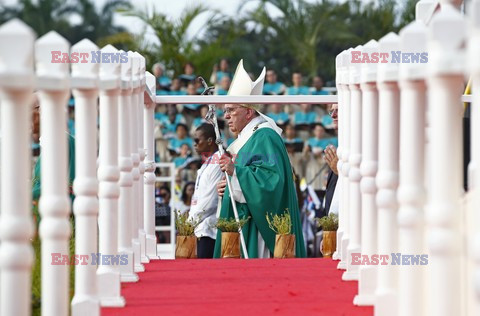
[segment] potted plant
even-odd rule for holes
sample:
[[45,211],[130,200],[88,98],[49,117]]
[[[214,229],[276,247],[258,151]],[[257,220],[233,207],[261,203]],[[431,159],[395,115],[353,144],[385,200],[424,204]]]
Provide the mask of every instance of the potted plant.
[[323,239],[321,252],[322,252],[324,257],[331,257],[336,249],[336,232],[338,228],[338,215],[331,213],[327,216],[317,219],[317,226],[323,230]]
[[197,239],[194,233],[196,227],[199,225],[199,221],[193,221],[188,219],[188,213],[181,214],[178,210],[175,214],[175,224],[177,231],[175,254],[175,259],[191,259],[197,257]]
[[274,253],[274,258],[295,258],[295,235],[291,234],[291,230],[292,226],[291,219],[288,209],[286,211],[283,215],[265,215],[269,226],[276,234]]
[[221,258],[240,258],[240,231],[242,227],[246,224],[250,217],[242,219],[240,219],[238,223],[234,218],[225,219],[223,218],[218,219],[216,226],[221,232]]

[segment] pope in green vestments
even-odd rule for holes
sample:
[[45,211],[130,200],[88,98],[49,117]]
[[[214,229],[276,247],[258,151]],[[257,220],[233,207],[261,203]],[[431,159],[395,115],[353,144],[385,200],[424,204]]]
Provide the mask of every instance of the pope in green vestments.
[[[226,104],[225,109],[225,117],[232,132],[238,135],[237,139],[231,144],[227,150],[234,158],[234,164],[226,157],[220,159],[220,167],[231,176],[232,192],[227,187],[223,194],[220,218],[234,218],[230,194],[233,194],[240,218],[252,217],[242,229],[245,240],[249,258],[255,258],[273,255],[275,244],[275,233],[269,226],[266,218],[267,214],[281,215],[286,212],[290,213],[292,225],[291,232],[296,236],[295,249],[296,257],[305,257],[306,253],[292,169],[285,146],[281,137],[281,130],[276,125],[273,120],[260,113],[255,105],[236,105]],[[253,84],[240,61],[228,94],[233,95],[261,94],[265,70],[257,81]],[[214,257],[220,257],[221,247],[221,231],[217,235]]]

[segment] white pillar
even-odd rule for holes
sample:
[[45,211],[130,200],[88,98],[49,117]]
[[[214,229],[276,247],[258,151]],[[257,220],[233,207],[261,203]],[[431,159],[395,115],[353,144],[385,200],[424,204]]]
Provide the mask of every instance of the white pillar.
[[69,256],[69,240],[71,232],[70,216],[71,202],[69,195],[68,159],[67,104],[70,94],[69,63],[52,63],[52,51],[59,51],[63,53],[69,53],[70,44],[56,32],[51,31],[36,41],[35,48],[36,69],[38,81],[39,97],[41,113],[41,144],[42,148],[41,175],[41,197],[39,203],[39,210],[41,217],[39,232],[41,240],[42,300],[41,307],[42,315],[52,315],[65,316],[69,314],[69,265],[55,264],[57,255]]
[[[398,251],[402,254],[418,256],[424,254],[424,206],[426,195],[426,189],[424,185],[424,173],[426,110],[426,89],[425,78],[427,67],[426,60],[422,62],[400,63],[400,89],[401,93],[400,116],[400,177],[398,193],[399,208],[398,212],[399,238]],[[426,297],[424,282],[426,266],[420,265],[420,261],[415,265],[399,266],[398,302],[399,316],[425,315]],[[417,21],[408,25],[400,32],[401,46],[401,52],[426,53],[427,29],[423,22]]]
[[463,194],[462,123],[463,106],[460,100],[463,90],[463,47],[466,36],[466,29],[462,15],[455,9],[449,5],[442,5],[442,10],[432,18],[429,29],[428,40],[429,49],[428,72],[428,99],[431,116],[430,126],[431,130],[431,159],[428,163],[430,170],[430,186],[428,194],[427,222],[428,226],[427,243],[429,252],[430,280],[429,298],[430,303],[428,313],[432,315],[447,315],[464,314],[461,299],[462,289],[461,285],[462,267],[462,238],[460,227],[463,214],[460,200]]
[[132,192],[133,178],[132,173],[133,163],[131,155],[131,146],[130,135],[132,131],[130,121],[131,114],[130,109],[132,90],[132,58],[128,57],[127,63],[121,63],[121,91],[119,111],[119,119],[118,132],[120,179],[119,183],[120,187],[119,208],[119,242],[118,249],[120,255],[127,255],[129,262],[125,265],[120,265],[121,279],[122,282],[138,282],[138,275],[134,273],[134,256],[132,244],[132,239],[133,225],[132,221],[134,205],[133,204],[133,190]]
[[140,63],[139,70],[139,85],[137,97],[137,101],[138,139],[138,152],[140,157],[139,168],[139,209],[138,207],[139,220],[138,224],[139,228],[140,251],[141,263],[149,263],[149,259],[146,255],[146,232],[144,226],[144,184],[145,162],[146,152],[144,144],[144,94],[146,81],[145,80],[145,58],[137,52],[134,53],[139,59]]
[[[361,172],[362,178],[361,182],[362,202],[361,231],[361,235],[362,255],[367,255],[371,258],[372,255],[377,254],[377,217],[376,196],[377,190],[375,179],[378,168],[378,93],[376,81],[377,75],[377,63],[363,63],[361,71],[362,109],[362,153]],[[375,265],[361,265],[359,268],[359,293],[355,298],[354,303],[358,305],[374,305],[377,270]],[[374,40],[370,40],[363,48],[363,52],[370,56],[374,53],[378,53],[378,43]]]
[[[338,101],[337,106],[338,144],[337,153],[338,161],[337,165],[338,175],[336,190],[338,189],[341,195],[342,194],[341,190],[343,181],[344,181],[342,171],[341,173],[343,163],[342,158],[343,129],[342,125],[343,121],[341,114],[342,114],[343,108],[342,100],[343,96],[343,89],[341,89],[342,71],[342,56],[343,52],[336,56],[336,80]],[[338,216],[339,226],[337,230],[336,239],[336,250],[332,256],[332,259],[337,260],[341,260],[341,243],[343,235],[344,226],[343,213],[344,206],[344,202],[341,197],[339,200],[339,207]]]
[[0,225],[0,259],[1,283],[0,290],[1,296],[0,315],[9,316],[26,316],[31,314],[31,270],[34,259],[33,251],[30,241],[34,231],[31,213],[31,139],[30,135],[32,99],[34,82],[33,63],[33,46],[35,35],[32,29],[19,20],[13,20],[0,26],[0,58],[0,90],[2,138],[1,159],[1,196],[2,194]]
[[[75,264],[75,294],[71,303],[73,316],[90,315],[95,316],[100,314],[100,307],[97,295],[96,276],[96,265],[91,264],[94,259],[92,254],[97,252],[97,246],[98,186],[96,160],[97,156],[97,109],[98,87],[98,76],[99,64],[89,61],[85,63],[72,63],[72,85],[75,102],[75,171],[74,190],[75,198],[73,208],[75,216],[75,255],[91,255],[90,264]],[[87,53],[91,58],[91,52],[99,50],[97,46],[88,39],[83,39],[72,47],[72,53],[82,54]],[[103,263],[98,256],[99,264]]]
[[[120,85],[120,63],[101,63],[100,68],[100,88],[99,111],[100,118],[99,159],[98,177],[100,182],[99,187],[99,252],[106,255],[118,256],[118,224],[118,206],[120,191],[119,183],[120,171],[118,164],[118,116]],[[101,306],[116,307],[122,307],[126,304],[121,294],[119,263],[110,265],[99,265],[97,272],[98,294]],[[108,44],[100,52],[105,53],[117,54],[119,50]]]
[[[359,265],[352,265],[352,253],[361,253],[361,214],[362,210],[361,206],[360,179],[361,181],[360,166],[362,155],[362,95],[360,89],[360,63],[350,63],[349,71],[350,107],[350,145],[349,164],[350,166],[348,176],[350,181],[349,192],[349,216],[350,238],[347,250],[347,270],[342,277],[343,280],[358,280],[358,275]],[[363,46],[357,46],[353,51],[362,51]]]
[[146,232],[146,254],[150,260],[160,259],[157,254],[156,238],[155,231],[155,161],[154,138],[153,132],[154,126],[154,122],[155,100],[149,99],[156,96],[156,78],[150,73],[146,71],[146,84],[152,94],[152,95],[145,99],[144,118],[144,146],[146,149],[144,195],[144,225]]
[[[378,254],[391,257],[391,253],[397,252],[397,197],[396,199],[399,177],[399,120],[400,111],[399,104],[400,98],[398,84],[398,63],[393,63],[389,59],[389,63],[379,63],[377,82],[379,94],[379,140],[378,171],[376,179],[378,190],[376,199],[378,210],[378,236]],[[388,261],[387,265],[379,265],[378,267],[375,309],[375,315],[396,315],[397,309],[397,267],[392,265]],[[379,40],[379,53],[390,53],[399,50],[399,36],[390,32]]]
[[480,315],[480,217],[480,179],[480,170],[478,167],[480,163],[480,67],[480,35],[480,0],[473,0],[472,5],[468,10],[472,19],[472,25],[470,37],[468,43],[468,60],[467,58],[468,69],[466,69],[467,75],[471,70],[472,88],[472,104],[470,105],[471,115],[471,139],[470,143],[471,149],[471,160],[469,168],[473,171],[469,176],[469,193],[473,201],[470,211],[473,216],[473,236],[469,236],[469,249],[473,273],[469,276],[472,280],[468,289],[469,294],[471,310],[468,316]]
[[140,59],[132,51],[128,51],[128,56],[132,61],[132,87],[133,89],[131,97],[130,110],[130,150],[133,163],[132,173],[133,181],[133,190],[132,197],[133,195],[132,220],[133,225],[132,230],[132,243],[134,254],[134,268],[135,272],[144,272],[144,267],[141,261],[141,255],[139,235],[139,214],[142,210],[139,209],[139,205],[140,195],[139,186],[140,170],[139,172],[140,156],[138,150],[138,115],[139,117],[138,108],[138,97],[140,86],[139,76],[140,66]]
[[350,117],[351,105],[350,90],[348,86],[349,78],[349,66],[351,58],[351,53],[352,49],[349,49],[342,54],[341,62],[342,76],[341,84],[340,86],[343,92],[342,95],[342,112],[343,120],[342,124],[343,132],[342,157],[342,170],[341,170],[343,177],[342,186],[343,214],[342,212],[343,222],[343,228],[344,230],[342,235],[341,250],[341,261],[338,265],[338,269],[346,269],[348,260],[347,255],[347,250],[350,237],[349,233],[350,231],[349,218],[350,211],[349,207],[350,199],[349,191],[350,183],[348,176],[350,167],[349,161],[350,149]]

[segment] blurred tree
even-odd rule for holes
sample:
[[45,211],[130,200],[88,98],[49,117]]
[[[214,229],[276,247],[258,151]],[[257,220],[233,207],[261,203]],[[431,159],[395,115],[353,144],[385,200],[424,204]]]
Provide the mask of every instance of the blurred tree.
[[19,2],[15,5],[10,6],[0,5],[0,21],[3,22],[14,18],[18,18],[34,29],[38,37],[40,37],[53,29],[66,38],[71,26],[67,19],[72,12],[70,4],[66,1],[62,0],[19,0]]
[[[194,63],[196,69],[196,73],[205,76],[209,76],[213,63],[224,55],[229,50],[223,43],[226,37],[221,34],[217,37],[206,40],[202,40],[199,35],[203,30],[212,26],[222,19],[218,12],[211,10],[209,11],[204,5],[195,5],[186,7],[179,18],[175,20],[162,13],[156,12],[156,10],[136,11],[128,11],[125,15],[138,17],[148,25],[153,31],[160,44],[145,44],[144,38],[137,38],[137,46],[140,46],[139,51],[142,53],[148,50],[151,57],[148,64],[150,66],[155,62],[162,62],[168,70],[174,70],[174,77],[183,73],[183,66],[188,62]],[[204,13],[208,13],[207,22],[197,30],[192,30],[192,24],[198,17]],[[195,35],[189,37],[190,31]],[[140,45],[138,41],[144,42]]]
[[[113,24],[113,15],[116,10],[123,9],[130,9],[131,5],[129,1],[125,0],[108,0],[98,11],[93,0],[88,0],[20,0],[18,4],[10,6],[0,5],[0,22],[4,22],[13,18],[19,18],[34,29],[39,37],[52,30],[56,31],[63,36],[72,44],[74,44],[84,38],[97,42],[103,38],[110,35],[127,31],[122,27],[118,27]],[[72,25],[70,21],[74,15],[79,16],[81,20],[78,24]]]
[[75,3],[70,6],[70,11],[77,14],[81,17],[82,21],[71,28],[69,36],[72,43],[76,43],[82,39],[87,38],[98,44],[103,39],[109,36],[119,34],[127,31],[124,27],[116,26],[113,23],[113,15],[116,11],[123,10],[130,10],[132,6],[129,0],[109,0],[103,4],[103,6],[97,9],[94,2],[90,0],[76,0]]

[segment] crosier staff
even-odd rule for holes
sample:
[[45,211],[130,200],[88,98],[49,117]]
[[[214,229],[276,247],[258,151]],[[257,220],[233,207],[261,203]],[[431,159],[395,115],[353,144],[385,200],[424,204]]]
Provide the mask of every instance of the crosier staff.
[[[224,149],[222,145],[222,141],[219,130],[218,125],[216,114],[216,105],[212,104],[208,104],[209,109],[206,115],[205,120],[214,126],[216,137],[216,142],[220,154],[222,157],[225,153]],[[239,226],[240,239],[243,252],[245,259],[248,259],[248,254],[245,241],[241,227]],[[210,95],[213,93],[214,87],[208,87],[205,81],[202,77],[198,77],[205,89],[202,93],[202,95]],[[237,223],[240,224],[239,219],[236,203],[232,194],[229,194],[230,196],[234,214]],[[232,192],[231,186],[231,182],[230,177],[225,170],[226,181],[230,192]],[[221,200],[218,201],[221,203]]]

